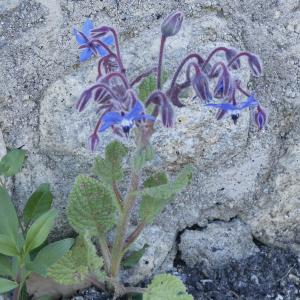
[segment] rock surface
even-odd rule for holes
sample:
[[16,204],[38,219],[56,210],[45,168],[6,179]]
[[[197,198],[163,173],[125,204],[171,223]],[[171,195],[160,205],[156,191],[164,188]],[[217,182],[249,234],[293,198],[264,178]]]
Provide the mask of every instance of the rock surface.
[[[13,195],[16,204],[21,208],[25,200],[41,182],[50,182],[55,196],[55,205],[63,212],[66,205],[67,196],[75,177],[80,173],[88,173],[93,157],[86,147],[87,136],[93,127],[95,120],[92,110],[80,115],[74,110],[74,104],[81,91],[94,80],[96,69],[95,60],[82,64],[78,63],[77,45],[72,34],[72,27],[80,27],[86,17],[91,17],[96,24],[107,24],[116,26],[120,30],[124,57],[129,73],[134,77],[140,70],[155,65],[159,43],[159,25],[166,14],[175,9],[183,10],[186,16],[184,25],[178,37],[171,39],[167,46],[165,64],[169,72],[173,72],[176,64],[190,51],[197,51],[205,55],[216,45],[230,45],[258,53],[264,62],[264,76],[257,79],[250,78],[245,69],[239,75],[251,90],[255,90],[258,97],[270,113],[269,128],[259,133],[250,121],[251,115],[245,111],[236,127],[227,119],[221,122],[215,121],[213,113],[193,102],[190,96],[183,100],[190,104],[178,112],[176,128],[168,131],[159,128],[153,139],[158,155],[153,168],[161,167],[173,172],[186,163],[193,163],[195,170],[193,182],[189,189],[181,194],[157,219],[153,227],[148,229],[149,237],[144,235],[137,243],[154,238],[160,229],[162,238],[148,248],[145,258],[149,262],[148,275],[170,265],[176,254],[177,245],[176,238],[179,233],[192,226],[210,226],[217,221],[229,222],[233,218],[238,218],[251,229],[251,234],[263,243],[290,248],[300,254],[299,164],[300,116],[299,64],[300,43],[299,28],[300,8],[298,0],[253,0],[249,1],[209,0],[190,0],[157,2],[148,0],[140,1],[94,0],[80,1],[58,0],[3,0],[0,5],[0,66],[0,124],[5,143],[9,148],[23,145],[28,152],[28,159],[23,172],[16,177]],[[69,231],[64,213],[57,224],[60,234],[66,235]],[[238,236],[242,233],[244,226],[232,226]],[[107,134],[101,139],[105,145],[111,137]],[[136,281],[146,274],[141,271],[139,278],[131,279]]]

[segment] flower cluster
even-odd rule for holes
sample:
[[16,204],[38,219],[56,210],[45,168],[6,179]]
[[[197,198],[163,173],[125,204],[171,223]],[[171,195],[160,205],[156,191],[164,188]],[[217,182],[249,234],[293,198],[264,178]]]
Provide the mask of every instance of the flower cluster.
[[[129,79],[123,64],[119,47],[119,41],[117,33],[113,27],[103,26],[94,29],[92,22],[88,19],[85,23],[82,31],[73,30],[81,49],[80,60],[83,61],[95,55],[100,57],[98,64],[98,74],[95,84],[83,92],[77,103],[77,109],[81,112],[92,99],[98,103],[97,111],[98,119],[95,129],[90,138],[90,145],[93,151],[99,142],[98,133],[110,128],[118,135],[127,136],[132,126],[143,126],[143,124],[153,124],[159,115],[164,126],[171,128],[174,124],[174,106],[179,107],[185,106],[180,100],[181,91],[192,87],[198,100],[207,107],[219,109],[216,116],[218,120],[229,114],[236,125],[240,112],[250,107],[253,111],[253,118],[259,129],[263,128],[267,121],[267,114],[252,93],[248,93],[242,86],[240,79],[236,78],[235,71],[241,68],[242,58],[246,58],[251,72],[254,76],[262,76],[262,66],[260,60],[255,54],[245,51],[240,52],[233,48],[217,47],[205,58],[197,53],[192,53],[185,57],[179,65],[173,76],[170,84],[166,90],[162,90],[162,71],[164,47],[167,39],[177,34],[181,27],[183,19],[183,12],[177,11],[168,16],[163,22],[161,28],[161,42],[158,61],[158,66],[146,71],[133,80]],[[139,100],[134,87],[152,73],[157,75],[157,87],[148,97],[144,104]],[[144,105],[147,107],[151,105],[153,109],[151,115],[146,115]],[[216,61],[216,53],[224,52],[224,59]],[[184,81],[179,82],[179,75],[185,71]],[[220,103],[216,102],[220,99]]]

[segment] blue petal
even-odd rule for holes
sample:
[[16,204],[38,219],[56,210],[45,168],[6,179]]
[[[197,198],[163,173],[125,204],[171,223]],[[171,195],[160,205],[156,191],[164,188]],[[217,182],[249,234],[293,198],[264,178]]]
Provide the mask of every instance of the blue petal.
[[142,104],[138,101],[137,100],[134,106],[130,112],[125,116],[125,119],[132,120],[138,118],[141,113],[143,112],[143,108]]
[[156,119],[156,118],[150,115],[146,115],[142,114],[140,115],[133,119],[133,120],[137,121],[142,120],[149,120],[154,122]]
[[101,57],[107,56],[108,55],[108,51],[104,49],[104,48],[100,46],[96,46],[97,51]]
[[119,113],[115,112],[109,112],[105,114],[102,119],[105,122],[109,122],[115,124],[122,122],[123,118]]
[[207,106],[215,108],[219,108],[223,109],[227,111],[232,110],[236,110],[239,108],[234,105],[229,103],[223,103],[219,104],[211,103],[212,104],[208,104],[204,105]]
[[114,37],[110,35],[108,36],[106,36],[100,40],[103,42],[107,45],[114,45]]
[[111,122],[107,122],[105,123],[100,127],[99,132],[103,132],[104,131],[113,125],[115,124]]
[[82,62],[87,60],[92,56],[92,52],[89,48],[84,50],[80,53],[80,61]]
[[77,43],[80,45],[85,44],[86,42],[82,36],[82,34],[81,36],[78,30],[74,28],[73,30],[73,34],[75,35]]
[[83,33],[87,36],[90,36],[90,32],[94,27],[92,21],[88,18],[87,18],[83,26],[83,31],[82,29]]
[[258,103],[253,96],[254,95],[250,95],[245,102],[243,102],[239,105],[240,109],[243,109],[251,106],[255,106],[259,104]]

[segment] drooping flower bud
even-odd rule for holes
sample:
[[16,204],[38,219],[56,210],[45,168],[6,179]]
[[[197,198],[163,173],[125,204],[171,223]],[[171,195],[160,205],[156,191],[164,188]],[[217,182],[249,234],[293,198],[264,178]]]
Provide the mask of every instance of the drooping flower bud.
[[84,91],[81,95],[79,99],[76,104],[76,109],[80,112],[82,112],[85,108],[90,99],[91,99],[92,93],[89,88],[88,90]]
[[261,76],[262,72],[262,68],[261,63],[259,57],[253,54],[250,54],[248,57],[248,63],[250,68],[253,75],[257,77]]
[[209,87],[209,83],[206,75],[202,72],[194,77],[192,81],[192,84],[195,91],[196,95],[206,103],[211,101],[212,100],[212,96]]
[[173,127],[174,123],[174,112],[172,107],[168,101],[164,101],[161,107],[162,122],[165,127]]
[[254,118],[255,122],[257,125],[259,130],[260,130],[264,127],[267,122],[267,114],[258,104],[257,109],[258,110],[254,112]]
[[176,35],[179,31],[181,27],[183,19],[183,13],[179,11],[176,11],[165,18],[161,26],[161,32],[163,37],[168,37]]
[[[238,51],[237,50],[233,48],[229,48],[225,53],[227,61],[230,62],[238,53]],[[236,59],[231,65],[231,68],[235,70],[239,69],[241,66],[241,64],[240,59]]]

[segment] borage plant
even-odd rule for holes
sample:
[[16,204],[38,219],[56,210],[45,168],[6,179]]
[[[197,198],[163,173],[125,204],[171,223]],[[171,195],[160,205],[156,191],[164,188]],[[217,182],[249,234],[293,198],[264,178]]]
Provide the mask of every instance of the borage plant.
[[[119,139],[134,135],[137,150],[132,154],[131,176],[127,192],[124,196],[120,191],[118,185],[123,178],[122,161],[129,151],[120,141],[114,141],[107,146],[104,158],[97,158],[92,172],[97,178],[79,175],[70,194],[68,208],[68,218],[71,225],[79,235],[76,244],[68,254],[48,270],[48,275],[62,284],[74,284],[87,280],[101,288],[114,293],[114,299],[126,294],[141,293],[146,300],[179,299],[192,299],[179,279],[168,274],[158,275],[146,289],[126,287],[122,283],[120,273],[123,265],[130,266],[142,256],[144,249],[133,253],[130,248],[146,226],[152,223],[155,218],[174,197],[178,193],[188,185],[191,179],[191,167],[186,167],[171,182],[163,171],[153,174],[141,185],[141,176],[145,163],[153,159],[154,152],[150,141],[159,116],[164,127],[174,127],[174,107],[183,107],[180,97],[181,92],[192,87],[199,102],[205,106],[218,109],[217,120],[229,114],[235,125],[242,110],[251,109],[258,128],[262,129],[268,119],[266,113],[252,93],[248,93],[242,86],[242,82],[233,73],[241,67],[241,59],[246,58],[253,76],[260,76],[262,72],[260,60],[256,55],[245,51],[240,52],[233,48],[221,47],[216,48],[205,58],[197,53],[188,54],[180,63],[167,88],[162,88],[165,75],[162,70],[164,49],[167,39],[177,34],[182,26],[183,14],[179,11],[171,14],[163,22],[161,28],[161,40],[157,67],[150,68],[134,79],[130,79],[124,66],[120,51],[118,34],[114,28],[103,26],[94,29],[90,20],[86,21],[82,31],[73,30],[81,49],[80,60],[83,61],[93,56],[100,56],[98,64],[98,74],[95,84],[83,92],[77,104],[77,108],[81,113],[93,99],[98,105],[97,110],[98,120],[89,141],[91,149],[95,150],[99,142],[99,134],[110,129]],[[130,216],[138,198],[141,198],[139,213],[139,223],[133,231],[129,232]],[[224,52],[224,58],[216,61],[215,53]],[[97,255],[94,242],[99,246],[102,258]],[[184,79],[179,83],[179,76],[184,73]],[[110,231],[114,231],[109,240],[107,236]],[[216,99],[220,99],[221,103],[216,103]],[[134,89],[138,86],[139,93]]]

